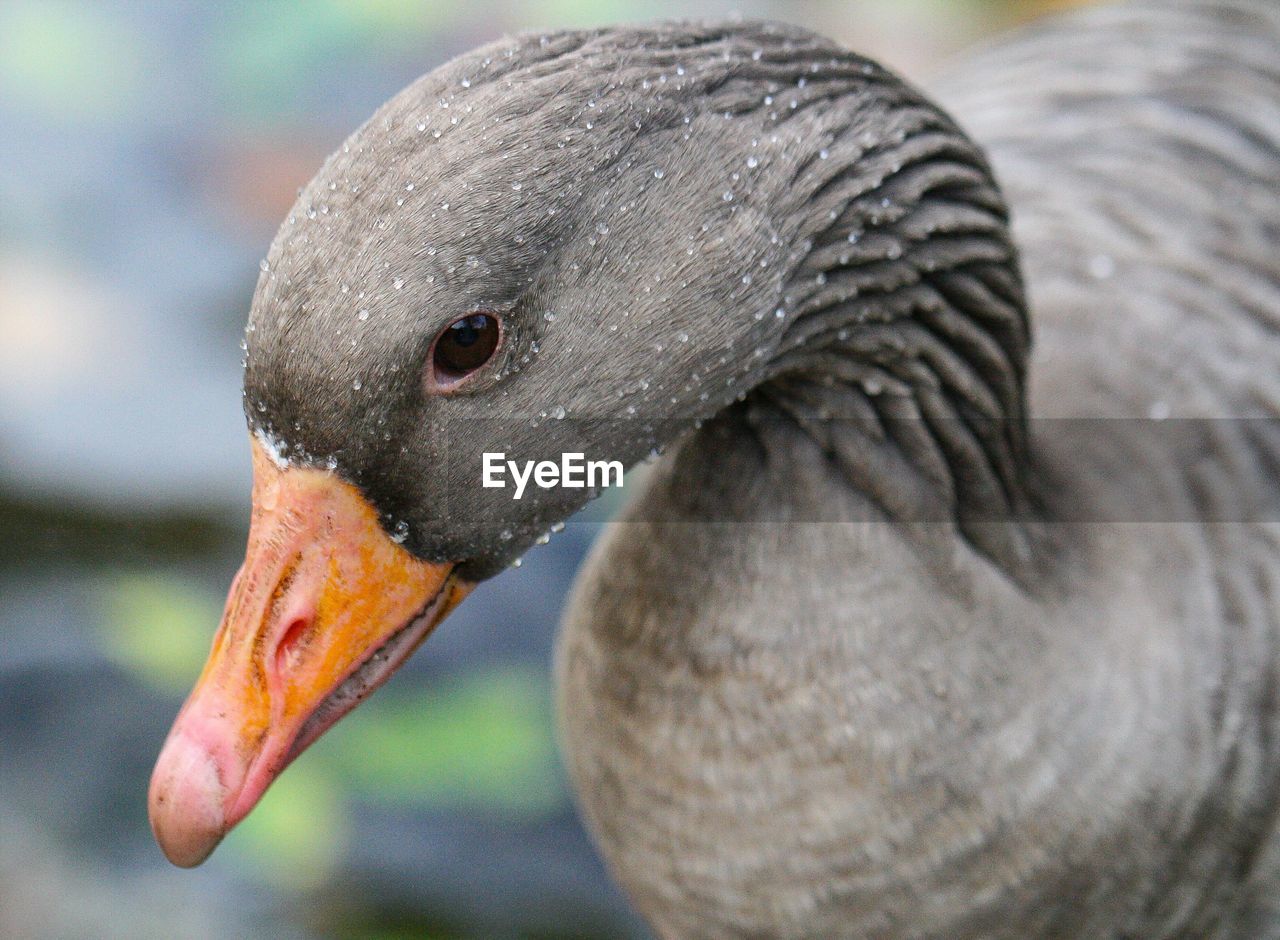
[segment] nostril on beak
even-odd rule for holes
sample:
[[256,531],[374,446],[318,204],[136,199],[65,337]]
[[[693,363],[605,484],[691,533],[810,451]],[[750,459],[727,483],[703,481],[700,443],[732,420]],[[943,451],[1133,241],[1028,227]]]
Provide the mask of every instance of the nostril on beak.
[[285,677],[295,668],[308,642],[314,620],[309,616],[296,616],[289,624],[282,635],[275,652],[275,669],[278,676]]

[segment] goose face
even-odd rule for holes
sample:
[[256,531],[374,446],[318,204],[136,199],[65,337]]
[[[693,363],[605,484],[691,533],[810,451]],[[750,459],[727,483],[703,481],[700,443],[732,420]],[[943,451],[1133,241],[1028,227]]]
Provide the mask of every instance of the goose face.
[[[334,154],[300,197],[266,258],[247,331],[246,412],[254,436],[292,465],[327,467],[358,488],[415,557],[462,563],[474,578],[492,574],[520,555],[536,537],[587,500],[584,491],[531,488],[516,502],[510,489],[482,488],[483,454],[500,452],[517,461],[555,459],[567,451],[632,464],[696,417],[712,413],[749,386],[773,337],[786,244],[770,218],[773,199],[757,115],[733,118],[711,111],[695,86],[663,94],[662,83],[641,78],[624,87],[614,78],[620,53],[585,55],[554,70],[541,61],[499,76],[485,74],[508,58],[502,45],[479,51],[426,77],[392,100]],[[490,355],[468,370],[441,368],[440,349],[454,326],[472,317],[488,318],[497,341]],[[522,47],[510,59],[534,55]]]
[[[571,60],[558,63],[538,37],[483,49],[427,76],[393,99],[343,145],[300,196],[263,264],[246,337],[245,402],[255,466],[253,521],[245,565],[235,582],[208,665],[170,734],[153,776],[149,808],[156,838],[175,864],[198,864],[253,805],[289,760],[384,680],[476,582],[504,568],[550,526],[590,498],[587,488],[489,488],[482,486],[485,452],[517,460],[555,460],[566,451],[629,465],[697,418],[715,412],[749,387],[773,335],[786,242],[765,211],[771,203],[761,116],[734,117],[710,107],[692,57],[686,84],[647,78],[675,70],[658,64],[618,77],[625,56],[613,45],[587,55],[591,34],[567,34],[551,39]],[[746,62],[757,43],[725,34],[707,67],[719,69],[730,52]],[[646,34],[621,35],[632,56],[642,56]]]

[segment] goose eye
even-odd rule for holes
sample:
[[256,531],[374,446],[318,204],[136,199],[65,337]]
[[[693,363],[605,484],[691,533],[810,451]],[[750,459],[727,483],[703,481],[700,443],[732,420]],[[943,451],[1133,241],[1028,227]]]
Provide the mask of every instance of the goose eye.
[[498,346],[501,331],[497,319],[489,314],[477,313],[461,317],[444,328],[435,341],[432,356],[432,370],[435,384],[442,387],[454,384],[489,361]]

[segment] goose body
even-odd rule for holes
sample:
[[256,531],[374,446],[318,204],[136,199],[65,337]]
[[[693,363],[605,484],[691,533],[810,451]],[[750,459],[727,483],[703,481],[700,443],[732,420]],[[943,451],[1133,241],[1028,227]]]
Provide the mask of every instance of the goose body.
[[990,151],[1013,212],[1038,345],[1030,371],[1031,469],[1043,504],[1036,561],[1021,586],[948,524],[878,522],[833,458],[764,401],[712,423],[669,458],[582,572],[559,647],[560,714],[569,761],[585,813],[614,872],[664,937],[1263,937],[1280,935],[1276,673],[1280,624],[1280,531],[1269,512],[1279,496],[1277,427],[1259,420],[1153,424],[1154,418],[1275,418],[1280,396],[1280,13],[1255,5],[1141,5],[1095,10],[1009,40],[936,81],[957,116]]
[[582,490],[532,490],[521,500],[479,486],[482,453],[500,451],[520,460],[577,451],[630,463],[668,447],[582,571],[561,632],[556,662],[562,740],[582,809],[611,870],[662,938],[1280,937],[1280,699],[1280,481],[1280,11],[1261,1],[1135,3],[1062,18],[983,51],[936,82],[947,111],[876,65],[803,30],[764,24],[680,24],[517,37],[464,56],[409,86],[351,137],[305,190],[265,261],[247,334],[246,408],[255,454],[255,506],[248,553],[207,668],[164,748],[151,786],[151,823],[173,861],[198,864],[308,743],[374,689],[470,588],[504,567],[588,498]]

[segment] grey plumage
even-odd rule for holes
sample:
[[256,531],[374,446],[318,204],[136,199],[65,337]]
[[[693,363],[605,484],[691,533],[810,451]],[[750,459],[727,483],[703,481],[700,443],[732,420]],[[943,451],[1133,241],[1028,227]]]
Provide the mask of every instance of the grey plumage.
[[[800,30],[750,24],[571,32],[497,43],[441,68],[393,99],[326,164],[273,246],[251,318],[245,406],[252,424],[298,460],[326,463],[362,487],[418,556],[463,561],[473,578],[495,572],[582,499],[546,490],[518,504],[477,487],[480,450],[532,457],[574,448],[635,462],[657,444],[674,445],[581,574],[556,662],[564,743],[583,809],[612,870],[661,935],[672,937],[1280,937],[1277,704],[1280,434],[1280,14],[1270,4],[1232,3],[1146,3],[1087,12],[1044,25],[984,51],[937,81],[937,92],[980,147],[925,98],[876,66]],[[508,338],[501,364],[466,396],[426,397],[418,380],[427,343],[454,316],[480,307],[502,314]]]

